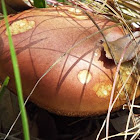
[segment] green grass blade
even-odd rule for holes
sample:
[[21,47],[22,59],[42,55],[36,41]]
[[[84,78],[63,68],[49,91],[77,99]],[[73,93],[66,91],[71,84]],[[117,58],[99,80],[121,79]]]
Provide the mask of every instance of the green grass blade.
[[24,105],[24,101],[23,99],[22,88],[20,74],[17,60],[16,53],[15,51],[13,42],[11,34],[9,28],[9,24],[7,16],[7,13],[4,0],[0,1],[2,2],[2,8],[4,16],[5,21],[8,34],[8,38],[10,47],[11,58],[13,66],[13,67],[15,78],[16,87],[18,96],[19,105],[21,112],[22,110],[21,116],[23,129],[24,137],[25,140],[30,140],[29,132],[29,128],[28,124],[26,111]]
[[0,101],[5,91],[5,87],[8,85],[9,81],[10,78],[7,76],[4,81],[0,89]]
[[46,3],[45,0],[33,0],[34,2],[34,6],[38,8],[45,8],[46,7]]

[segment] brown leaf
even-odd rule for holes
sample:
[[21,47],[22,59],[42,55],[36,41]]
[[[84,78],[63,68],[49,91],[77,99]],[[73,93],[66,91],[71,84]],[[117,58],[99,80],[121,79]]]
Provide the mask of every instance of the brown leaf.
[[[126,47],[128,46],[124,55],[123,62],[129,61],[130,60],[134,58],[139,51],[140,47],[140,32],[136,31],[138,32],[136,32],[133,34],[136,39],[136,41],[131,37],[133,36],[130,36],[130,34],[125,35],[125,36],[118,39],[114,41],[110,42],[108,42],[110,49],[110,50],[109,52],[109,50],[108,47],[106,43],[103,43],[103,46],[106,53],[106,57],[110,59],[112,59],[112,58],[111,54],[112,53],[112,56],[113,55],[116,62],[118,63],[125,48]],[[137,41],[138,45],[137,47],[136,42]],[[110,52],[111,51],[111,53],[110,54]]]
[[[14,13],[25,10],[30,8],[31,7],[27,5],[24,1],[25,0],[5,0],[5,2],[8,14]],[[1,13],[2,11],[2,6],[1,5],[2,5],[0,0],[0,11]]]

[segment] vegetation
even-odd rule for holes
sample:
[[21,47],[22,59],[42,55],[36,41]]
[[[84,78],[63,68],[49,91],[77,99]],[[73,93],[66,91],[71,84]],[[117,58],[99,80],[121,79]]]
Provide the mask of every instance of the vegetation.
[[[140,4],[139,0],[88,0],[80,0],[82,1],[74,0],[75,1],[67,0],[56,0],[58,1],[52,0],[54,1],[48,0],[34,0],[33,2],[29,1],[29,3],[35,7],[40,8],[45,8],[48,6],[56,5],[56,6],[65,4],[69,4],[74,6],[78,6],[84,10],[92,12],[94,14],[99,15],[97,14],[102,15],[109,19],[117,24],[122,26],[125,32],[127,31],[131,34],[133,39],[136,40],[136,39],[133,35],[134,30],[135,31],[139,31],[140,29]],[[30,140],[29,131],[27,117],[23,99],[22,90],[22,82],[20,78],[20,73],[18,68],[18,64],[14,47],[11,34],[9,28],[9,24],[8,22],[6,9],[5,5],[4,0],[2,0],[3,15],[0,18],[4,18],[5,20],[6,25],[8,33],[9,42],[10,46],[11,59],[12,59],[15,77],[15,80],[17,89],[19,104],[21,112],[22,122],[23,126],[24,138],[26,140]],[[130,131],[129,129],[128,131],[130,119],[133,114],[133,108],[134,100],[133,98],[132,104],[129,106],[130,110],[130,114],[128,118],[128,122],[126,127],[126,131],[116,135],[115,136],[125,135],[125,139],[127,139],[127,136]],[[113,103],[113,100],[111,100],[109,109],[106,120],[104,122],[103,126],[104,126],[106,121],[106,139],[110,138],[109,137],[108,134],[110,111],[111,113],[111,107]],[[7,85],[9,81],[9,77],[7,77],[4,82],[0,90],[0,99],[2,99],[2,96],[4,92],[5,86],[8,86]],[[121,61],[118,63],[116,63],[118,67],[117,68],[118,70],[116,74],[116,79],[114,79],[114,81],[118,78],[117,77],[120,73],[119,74],[119,69],[122,62]],[[135,59],[134,70],[135,68],[139,58],[139,54]],[[113,86],[114,84],[114,89],[112,89],[112,96],[114,91],[116,83],[114,82]],[[133,137],[137,137],[136,133],[135,133]],[[97,137],[98,138],[100,134],[100,132]],[[137,83],[139,84],[139,79]],[[137,131],[138,134],[140,132],[138,131]],[[135,127],[131,129],[137,128]],[[91,18],[90,15],[89,18]],[[50,69],[51,70],[52,66]]]

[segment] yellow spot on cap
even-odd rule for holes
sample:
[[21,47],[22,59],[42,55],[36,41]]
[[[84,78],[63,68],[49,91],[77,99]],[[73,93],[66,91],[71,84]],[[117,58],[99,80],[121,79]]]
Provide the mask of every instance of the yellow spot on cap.
[[81,70],[78,74],[78,78],[79,80],[82,84],[89,83],[92,77],[91,73],[89,72],[87,71],[89,70]]
[[81,10],[77,8],[69,8],[68,11],[70,13],[70,17],[71,16],[78,19],[82,20],[83,19],[88,19],[88,18],[85,14],[84,16],[82,11],[83,10]]
[[96,56],[98,56],[98,53],[93,54]]
[[81,10],[77,8],[69,8],[68,11],[74,14],[78,14],[76,15],[81,14],[83,13],[82,10]]
[[[24,20],[19,20],[12,23],[9,28],[11,32],[12,35],[14,35],[25,32],[35,27],[35,21],[29,21],[26,19],[22,19]],[[6,30],[6,35],[8,35],[8,33]]]
[[102,83],[98,83],[94,85],[96,86],[93,87],[93,89],[96,93],[97,96],[100,97],[104,98],[108,96],[109,95],[110,95],[112,87],[112,85],[110,84]]

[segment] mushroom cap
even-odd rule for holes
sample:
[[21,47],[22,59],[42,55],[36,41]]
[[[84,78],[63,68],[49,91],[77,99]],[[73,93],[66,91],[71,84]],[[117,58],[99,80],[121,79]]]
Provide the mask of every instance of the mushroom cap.
[[[21,75],[24,97],[26,98],[33,88],[38,79],[61,57],[61,61],[57,63],[39,83],[32,95],[30,100],[39,106],[57,114],[71,116],[83,116],[96,115],[106,113],[108,108],[116,67],[113,60],[107,59],[100,40],[104,40],[103,37],[91,20],[79,10],[75,11],[72,7],[66,6],[62,7],[41,9],[31,9],[18,14],[9,18],[10,28],[17,55]],[[3,80],[8,75],[10,78],[9,88],[16,94],[16,88],[9,48],[7,33],[4,21],[1,21],[0,26],[0,79]],[[121,27],[113,27],[106,30],[104,29],[115,24],[101,16],[91,16],[102,30],[104,35],[108,41],[112,41],[124,35]],[[126,85],[125,88],[131,100],[134,92],[134,88],[136,84],[136,75],[133,73]],[[132,67],[131,61],[122,65],[120,70],[123,82],[127,78]],[[114,106],[114,110],[121,107],[126,101],[124,92],[122,92]],[[119,76],[117,83],[115,93],[115,97],[122,85]],[[73,49],[66,55],[66,51],[73,47]]]

